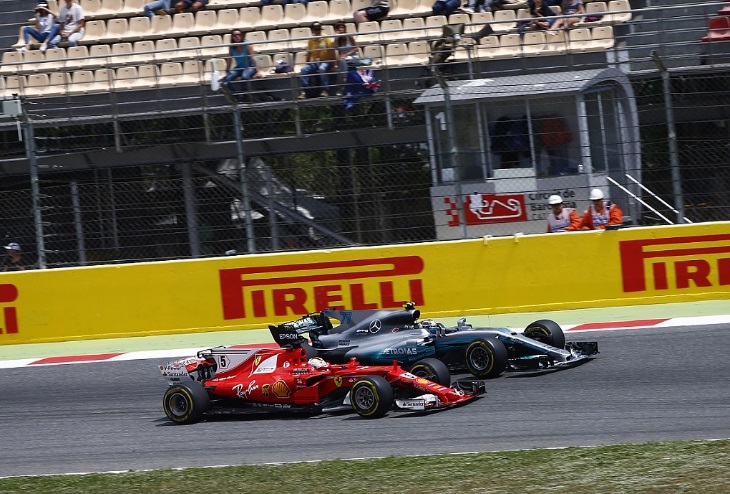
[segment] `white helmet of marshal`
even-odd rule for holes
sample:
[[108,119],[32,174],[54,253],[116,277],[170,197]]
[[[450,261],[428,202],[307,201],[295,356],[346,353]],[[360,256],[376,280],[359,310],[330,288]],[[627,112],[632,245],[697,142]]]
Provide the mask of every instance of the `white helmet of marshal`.
[[590,197],[589,197],[591,201],[597,200],[601,200],[605,197],[603,193],[600,189],[596,188],[591,190]]
[[551,195],[548,199],[548,204],[551,205],[561,204],[563,201],[562,197],[560,195],[554,194],[556,195]]

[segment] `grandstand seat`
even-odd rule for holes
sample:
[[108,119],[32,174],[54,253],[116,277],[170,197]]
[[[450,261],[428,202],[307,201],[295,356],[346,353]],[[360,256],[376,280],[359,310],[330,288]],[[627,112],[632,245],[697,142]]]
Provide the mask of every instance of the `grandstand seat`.
[[[204,35],[211,34],[217,29],[218,17],[217,11],[211,10],[202,10],[194,13],[194,26],[186,31],[182,31],[184,35],[195,35],[199,36]],[[175,28],[174,21],[173,23],[173,28]]]
[[471,22],[471,18],[469,14],[463,13],[455,13],[449,15],[447,19],[449,24],[464,24],[465,26]]
[[175,60],[179,58],[177,40],[173,38],[164,38],[156,41],[155,44],[155,52],[153,57],[154,61],[162,63],[163,62]]
[[[184,62],[183,63],[183,72],[180,78],[179,85],[183,86],[210,83],[211,71],[204,71],[199,61],[195,60],[189,60]],[[214,59],[211,61],[206,62],[206,66],[212,66],[211,64],[215,63],[220,73],[225,70],[225,66],[220,65],[222,61],[221,59]]]
[[430,54],[430,46],[428,42],[424,40],[419,41],[413,41],[408,44],[409,57],[409,61],[411,65],[419,64],[427,64],[429,60]]
[[555,30],[551,32],[555,34],[546,35],[545,54],[549,55],[554,54],[564,54],[568,51],[569,45],[569,41],[565,30]]
[[113,86],[114,76],[114,70],[110,68],[99,68],[94,71],[94,79],[95,85],[101,88],[103,93],[109,92]]
[[426,38],[425,21],[423,17],[413,17],[411,18],[406,18],[402,20],[403,28],[404,29],[403,36],[403,40],[417,40]]
[[38,73],[26,76],[25,96],[32,97],[46,96],[48,92],[50,82],[48,73]]
[[[101,0],[78,0],[78,3],[81,7],[84,13],[87,18],[96,18],[97,14],[101,12],[102,8]],[[58,12],[57,10],[53,12]]]
[[207,35],[200,38],[200,56],[203,58],[211,58],[228,56],[229,48],[223,44],[222,36],[218,33],[213,35]]
[[182,77],[183,71],[181,62],[166,62],[160,65],[160,76],[159,83],[160,87],[170,87],[178,85]]
[[24,25],[19,26],[19,33],[16,42],[11,45],[11,48],[14,49],[21,48],[19,47],[25,46],[24,37]]
[[595,50],[607,50],[613,47],[615,43],[615,38],[612,26],[597,26],[592,28],[591,32],[593,44]]
[[396,67],[410,64],[409,57],[410,57],[407,43],[390,43],[385,46],[385,64],[390,67]]
[[372,43],[378,43],[380,40],[380,27],[378,21],[367,21],[361,23],[357,26],[358,30],[357,40],[359,44],[364,45]]
[[[273,64],[272,68],[274,68],[278,62],[283,60],[285,62],[292,68],[292,58],[291,53],[287,52],[280,52],[278,53],[272,54],[271,59]],[[286,73],[270,73],[269,77],[275,76],[276,77],[285,77],[289,75]]]
[[147,64],[145,65],[141,65],[137,67],[138,75],[132,86],[133,89],[146,89],[158,87],[160,77],[159,74],[159,67],[155,64]]
[[97,43],[110,43],[119,42],[125,39],[129,28],[129,24],[127,18],[115,18],[106,20],[106,29],[104,35],[97,38]]
[[304,20],[305,23],[311,23],[317,21],[322,22],[327,20],[329,16],[329,9],[328,2],[321,0],[313,0],[306,4],[307,5],[306,12],[306,16]]
[[0,75],[4,75],[15,74],[22,70],[22,64],[23,58],[22,53],[15,51],[11,51],[9,50],[2,53],[2,63],[0,66]]
[[154,59],[155,46],[155,42],[151,40],[142,40],[136,41],[133,45],[133,53],[131,62],[127,63],[136,64],[146,64],[150,60]]
[[124,0],[102,0],[101,3],[100,10],[96,14],[97,17],[117,17],[124,16],[125,12]]
[[261,18],[260,8],[256,7],[245,7],[240,9],[239,14],[239,25],[244,26],[248,28],[253,28],[257,26]]
[[179,47],[178,58],[181,59],[189,59],[196,58],[198,55],[199,49],[201,45],[201,38],[194,36],[190,36],[178,39],[178,49]]
[[424,16],[430,15],[433,11],[433,0],[419,0],[417,8],[413,15]]
[[522,56],[537,56],[541,54],[545,51],[546,39],[545,31],[528,31],[524,33],[522,44]]
[[486,24],[491,24],[494,20],[492,12],[476,12],[471,15],[471,20],[472,24],[466,26],[465,30],[465,34],[472,35],[478,32],[486,26]]
[[372,66],[379,66],[383,64],[383,50],[381,44],[374,44],[362,47],[363,58],[370,58],[373,62]]
[[300,3],[287,3],[284,8],[284,15],[282,23],[278,26],[289,28],[298,26],[304,23],[307,16],[307,8],[306,4]]
[[[266,52],[270,52],[288,50],[290,47],[290,34],[289,29],[282,28],[280,29],[273,29],[268,31],[267,36],[267,42],[264,44],[256,47],[255,51]],[[296,4],[300,6],[304,4]]]
[[351,8],[352,12],[354,12],[370,7],[371,3],[371,0],[351,0]]
[[128,29],[124,37],[123,41],[131,41],[129,42],[146,39],[151,29],[151,22],[149,18],[145,16],[137,16],[130,19],[129,18]]
[[589,28],[573,28],[568,31],[569,42],[568,49],[569,53],[581,53],[594,51],[592,35]]
[[495,35],[491,35],[480,38],[480,43],[476,46],[475,57],[482,60],[489,60],[493,59],[498,52],[500,47],[499,37]]
[[72,73],[72,79],[68,91],[69,94],[85,94],[95,92],[96,87],[95,86],[94,72],[91,70],[77,70]]
[[442,36],[443,30],[443,25],[447,24],[447,20],[446,16],[442,15],[432,16],[434,15],[426,17],[425,23],[426,37],[430,39],[431,38],[438,38]]
[[507,33],[516,30],[517,26],[517,22],[516,11],[514,10],[504,9],[506,10],[498,10],[493,13],[494,21],[492,25],[493,30],[497,33]]
[[502,7],[503,9],[507,9],[515,11],[521,8],[527,8],[527,1],[525,0],[507,0],[503,3]]
[[600,16],[600,20],[589,20],[585,17],[581,18],[581,20],[575,27],[589,27],[609,24],[611,21],[611,16],[609,15],[607,2],[601,1],[593,1],[585,4],[585,13],[594,16]]
[[150,0],[124,0],[123,10],[118,14],[121,16],[134,17],[142,14],[144,5]]
[[[182,13],[178,13],[172,16],[172,24],[170,30],[162,37],[174,36],[172,37],[182,36],[195,31],[195,16],[197,15],[190,12],[184,12]],[[203,11],[206,12],[211,12],[216,13],[213,11]]]
[[[264,46],[268,40],[266,31],[251,31],[245,34],[245,39],[249,41],[253,47],[255,51],[261,51]],[[228,55],[229,51],[228,47],[225,52],[227,57]]]
[[254,58],[257,69],[262,76],[270,75],[271,70],[273,66],[271,55],[267,54],[258,53],[254,55]]
[[102,20],[92,20],[90,21],[86,21],[84,26],[85,30],[84,36],[80,41],[79,39],[79,44],[86,45],[90,45],[98,43],[98,40],[104,36],[106,32],[106,23]]
[[22,71],[26,73],[39,72],[43,71],[44,67],[45,56],[44,53],[39,50],[30,50],[22,53],[23,64],[22,67]]
[[7,75],[4,80],[5,90],[5,94],[8,98],[15,94],[22,95],[24,94],[24,90],[27,83],[25,76],[19,75]]
[[121,67],[115,70],[115,73],[113,82],[113,86],[115,90],[127,90],[133,87],[134,82],[138,77],[137,66],[124,66],[126,67]]
[[290,49],[294,51],[302,50],[306,49],[307,44],[309,39],[312,35],[310,27],[295,27],[290,30]]
[[172,16],[166,15],[156,15],[151,18],[150,29],[144,40],[157,39],[167,37],[172,30]]
[[353,19],[353,12],[350,0],[330,0],[329,5],[329,14],[326,21],[337,22],[341,21],[345,22]]
[[112,56],[110,62],[113,66],[129,64],[134,61],[134,51],[132,43],[127,42],[118,43],[112,44],[111,48]]
[[[57,47],[59,48],[49,48],[46,50],[45,57],[46,63],[44,64],[47,71],[50,72],[61,70],[65,67],[65,61],[67,56],[65,48]],[[108,46],[106,45],[97,45],[100,46]]]
[[[86,63],[84,64],[84,68],[96,68],[105,67],[109,64],[111,53],[111,45],[103,44],[91,45],[89,48],[88,57]],[[48,50],[46,53],[46,57],[48,57]]]
[[700,39],[704,42],[727,41],[730,40],[730,15],[723,15],[719,16],[715,16],[710,18],[708,22],[708,33]]
[[88,70],[87,67],[89,56],[89,48],[84,45],[79,45],[66,48],[67,57],[64,69],[73,71],[80,70]]
[[608,4],[608,9],[610,13],[610,18],[606,21],[611,24],[617,24],[629,22],[632,18],[631,8],[629,0],[610,0]]
[[239,9],[223,9],[218,11],[217,16],[217,21],[212,31],[213,32],[228,32],[239,27]]
[[499,49],[494,54],[494,59],[511,58],[517,58],[521,56],[521,51],[522,51],[520,35],[516,33],[511,33],[499,36]]
[[276,28],[280,25],[284,23],[284,10],[282,5],[278,4],[274,4],[270,5],[266,5],[261,8],[261,17],[256,27],[263,30]]
[[49,85],[55,89],[61,94],[58,95],[64,95],[66,94],[71,83],[71,77],[69,72],[63,71],[57,71],[49,73]]
[[404,35],[402,21],[399,19],[385,19],[380,21],[381,41],[387,43],[400,41],[404,39]]
[[418,0],[396,0],[395,5],[391,4],[392,6],[388,14],[388,18],[407,18],[413,16],[418,6]]

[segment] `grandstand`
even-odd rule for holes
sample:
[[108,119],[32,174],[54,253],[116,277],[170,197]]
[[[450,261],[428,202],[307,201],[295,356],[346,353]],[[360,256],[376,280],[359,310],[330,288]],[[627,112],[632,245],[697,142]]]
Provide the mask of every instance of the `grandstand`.
[[[425,107],[414,103],[425,90],[438,85],[433,69],[450,81],[483,80],[497,76],[539,77],[548,93],[552,75],[594,73],[608,68],[620,70],[635,87],[635,124],[642,134],[642,154],[621,158],[647,162],[642,179],[657,195],[672,196],[675,191],[668,175],[667,108],[660,99],[662,77],[656,59],[673,75],[673,115],[680,132],[683,166],[693,173],[703,167],[696,180],[728,163],[714,161],[728,141],[722,130],[727,125],[729,32],[727,2],[705,2],[629,0],[584,1],[586,13],[573,29],[552,34],[542,32],[518,33],[518,23],[527,16],[526,1],[512,0],[493,13],[459,13],[446,17],[432,15],[430,0],[396,0],[385,20],[355,24],[352,15],[361,0],[311,0],[308,4],[264,5],[252,0],[212,0],[204,12],[144,17],[142,0],[79,0],[86,13],[86,33],[79,46],[17,52],[35,2],[0,0],[4,23],[0,28],[2,100],[21,97],[34,133],[44,206],[62,210],[44,247],[56,255],[50,266],[94,262],[77,257],[80,220],[99,262],[210,255],[227,251],[263,251],[284,249],[269,215],[283,217],[285,208],[254,200],[256,243],[230,216],[232,188],[215,187],[216,171],[225,160],[263,157],[278,176],[287,175],[289,189],[333,203],[346,220],[313,232],[304,215],[286,217],[293,234],[309,240],[285,244],[297,248],[358,244],[432,240],[441,228],[430,207],[439,164],[428,129],[431,124]],[[312,21],[323,22],[325,34],[332,35],[334,22],[344,22],[383,84],[377,94],[347,113],[335,96],[298,100],[300,71]],[[256,60],[263,77],[249,81],[233,99],[209,87],[214,70],[223,72],[233,27],[242,28],[258,53]],[[177,202],[174,208],[156,204],[152,192],[130,193],[131,222],[122,241],[105,227],[115,206],[100,202],[100,169],[111,187],[118,181],[163,184]],[[18,195],[18,211],[30,202],[27,189],[28,149],[18,139],[18,118],[2,118],[4,193]],[[187,166],[200,195],[218,190],[209,249],[205,239],[190,240],[192,226],[178,218],[189,217],[182,169]],[[441,36],[444,25],[464,24],[464,35],[449,61],[439,67],[429,67],[430,44]],[[686,203],[710,205],[697,213],[704,219],[727,219],[728,203],[719,198],[729,185],[725,171],[708,201],[703,186],[684,185],[701,196]],[[418,177],[407,212],[401,202],[386,203],[365,188],[376,183],[384,194],[412,185],[400,176]],[[73,213],[65,183],[80,182],[82,206],[101,211],[88,226]],[[21,234],[11,213],[6,213],[0,225],[11,236],[23,236],[25,244],[38,245],[37,230],[30,220]],[[613,195],[622,198],[637,223],[644,223],[646,210],[616,188]],[[297,163],[326,162],[324,169],[310,174],[292,169]],[[700,137],[712,136],[704,158],[690,151]],[[144,231],[170,231],[169,239],[146,242]],[[495,178],[492,162],[484,158],[481,181]],[[273,71],[276,60],[287,59],[293,72],[281,74]],[[411,163],[401,176],[384,170],[395,162]],[[164,211],[146,215],[132,204],[152,204]],[[470,37],[488,23],[494,33],[475,41]],[[584,191],[597,183],[589,173],[584,184],[572,186]],[[515,187],[564,187],[556,181]],[[134,218],[150,218],[135,234]],[[537,175],[537,154],[533,144],[531,170]],[[236,116],[244,121],[243,135],[237,136]],[[576,155],[597,160],[576,144]],[[628,187],[627,179],[616,172],[611,178]],[[581,133],[579,119],[571,124],[574,135]],[[698,120],[712,132],[696,130]]]

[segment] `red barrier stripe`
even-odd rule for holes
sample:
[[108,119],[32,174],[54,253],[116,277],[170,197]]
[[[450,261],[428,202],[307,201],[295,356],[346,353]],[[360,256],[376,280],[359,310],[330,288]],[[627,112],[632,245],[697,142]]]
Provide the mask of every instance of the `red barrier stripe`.
[[656,325],[669,320],[669,318],[665,318],[661,319],[645,319],[626,321],[581,324],[571,328],[570,331],[579,330],[604,329],[616,328],[637,327],[655,326]]
[[120,352],[121,353],[113,353],[89,355],[71,356],[61,356],[44,358],[33,362],[28,365],[58,364],[83,362],[104,361],[124,354]]

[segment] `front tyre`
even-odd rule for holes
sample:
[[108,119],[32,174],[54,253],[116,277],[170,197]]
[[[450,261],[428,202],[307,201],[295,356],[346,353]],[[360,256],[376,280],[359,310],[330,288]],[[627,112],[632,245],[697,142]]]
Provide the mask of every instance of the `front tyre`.
[[476,377],[482,379],[498,377],[506,368],[508,360],[507,348],[496,338],[486,337],[472,341],[468,346],[465,353],[465,363],[469,372]]
[[386,379],[380,376],[368,376],[361,379],[354,383],[350,391],[350,401],[351,405],[357,414],[364,418],[379,418],[384,416],[393,407],[394,397],[393,389]]
[[191,383],[187,384],[179,384],[172,386],[165,392],[163,400],[163,406],[165,413],[170,420],[177,424],[190,424],[200,421],[207,410],[209,406],[209,397],[207,391],[198,383]]
[[451,375],[446,365],[440,360],[432,358],[425,358],[415,363],[409,370],[411,374],[428,379],[441,385],[447,387],[451,387]]
[[554,347],[565,349],[565,337],[562,329],[557,323],[551,320],[539,320],[528,325],[523,334],[528,337]]

